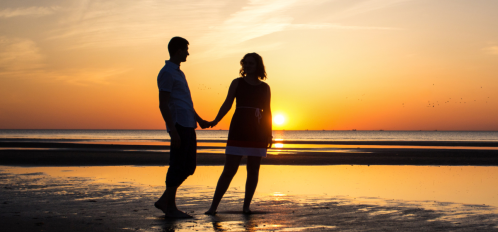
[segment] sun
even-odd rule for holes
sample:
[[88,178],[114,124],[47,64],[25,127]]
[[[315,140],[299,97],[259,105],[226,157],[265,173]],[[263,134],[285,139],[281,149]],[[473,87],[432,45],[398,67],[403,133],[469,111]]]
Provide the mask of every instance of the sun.
[[285,118],[284,116],[279,114],[280,115],[275,115],[273,118],[273,122],[277,125],[281,125],[285,123]]

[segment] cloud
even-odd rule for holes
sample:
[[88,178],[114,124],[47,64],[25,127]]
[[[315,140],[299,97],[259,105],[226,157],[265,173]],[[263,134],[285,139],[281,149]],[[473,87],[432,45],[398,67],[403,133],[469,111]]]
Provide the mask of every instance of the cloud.
[[[187,2],[181,1],[162,1],[152,0],[146,1],[124,0],[92,1],[81,0],[75,2],[70,6],[64,8],[65,15],[59,20],[60,24],[56,28],[49,32],[51,40],[71,39],[72,49],[117,47],[124,46],[137,46],[141,44],[166,40],[174,36],[179,35],[189,38],[198,38],[197,43],[217,50],[222,47],[235,46],[249,40],[257,38],[277,32],[287,30],[343,29],[361,30],[365,29],[374,30],[378,29],[382,30],[391,28],[375,27],[349,26],[337,24],[318,23],[294,24],[294,13],[299,11],[305,5],[320,3],[324,0],[251,0],[247,2],[237,3],[227,0],[192,0]],[[264,46],[268,48],[273,46]]]
[[205,35],[203,40],[211,44],[214,42],[229,46],[276,32],[284,30],[292,23],[293,18],[287,15],[283,14],[283,11],[293,6],[297,1],[289,0],[271,0],[267,1],[253,0],[239,11],[231,15],[220,24],[216,26],[211,27],[211,31]]
[[97,84],[101,85],[110,84],[109,79],[130,70],[127,68],[122,68],[110,67],[103,69],[73,69],[64,69],[52,70],[45,65],[45,56],[41,54],[37,44],[31,40],[22,38],[9,38],[5,36],[0,36],[0,78],[35,78],[39,79],[42,78],[47,81],[52,81],[63,82],[74,85],[80,85],[84,86]]
[[166,1],[150,0],[146,1],[126,0],[86,1],[81,0],[64,10],[67,14],[60,20],[60,25],[50,32],[50,40],[71,39],[75,45],[72,49],[78,49],[92,47],[102,48],[109,47],[132,46],[168,39],[179,34],[186,37],[207,31],[209,27],[216,24],[220,19],[220,12],[230,0],[202,0],[180,1]]
[[36,43],[28,39],[16,38],[9,38],[4,36],[0,36],[0,73],[13,73],[22,71],[22,72],[39,68],[43,66],[44,56],[40,52],[40,50],[36,44]]
[[21,8],[17,8],[13,9],[12,8],[8,8],[1,10],[0,11],[0,18],[8,18],[20,16],[43,16],[52,14],[60,8],[58,7],[36,7],[32,6],[34,7]]
[[111,67],[103,69],[79,69],[59,70],[56,72],[51,72],[46,74],[54,81],[63,82],[73,85],[85,86],[102,85],[106,85],[111,84],[111,79],[129,71],[129,68],[114,68]]
[[487,53],[491,54],[498,55],[498,46],[492,46],[488,47],[481,49]]
[[[200,42],[211,48],[204,52],[204,56],[208,56],[212,58],[214,53],[219,57],[231,54],[238,45],[247,41],[281,31],[294,30],[342,29],[347,30],[393,30],[398,28],[380,27],[351,26],[332,23],[312,23],[298,24],[294,23],[294,18],[291,12],[294,12],[305,4],[311,3],[309,1],[287,0],[252,0],[238,11],[230,15],[228,18],[218,25],[210,27],[211,31],[201,37]],[[403,0],[382,1],[383,4],[374,5],[373,3],[367,4],[370,7],[361,7],[356,11],[384,7],[395,2],[399,2]],[[277,48],[280,43],[275,43],[271,46],[263,45],[251,49],[260,51]]]
[[366,0],[354,5],[351,7],[341,12],[336,15],[338,17],[348,17],[366,13],[372,11],[378,10],[396,5],[407,2],[414,1],[412,0]]
[[324,23],[326,24],[295,24],[289,25],[288,29],[336,29],[357,30],[400,30],[400,28],[386,27],[382,27],[362,26],[350,26],[338,24]]

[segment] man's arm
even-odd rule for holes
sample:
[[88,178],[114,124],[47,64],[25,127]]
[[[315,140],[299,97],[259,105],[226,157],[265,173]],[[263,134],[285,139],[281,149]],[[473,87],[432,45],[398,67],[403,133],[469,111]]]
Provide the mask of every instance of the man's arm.
[[209,126],[207,121],[202,119],[197,113],[194,108],[195,115],[195,119],[197,123],[198,122],[200,127],[203,129],[208,128]]
[[168,106],[170,102],[170,93],[165,91],[159,91],[159,107],[163,118],[167,126],[170,130],[171,144],[172,147],[180,147],[181,143],[181,140],[172,119],[170,110]]

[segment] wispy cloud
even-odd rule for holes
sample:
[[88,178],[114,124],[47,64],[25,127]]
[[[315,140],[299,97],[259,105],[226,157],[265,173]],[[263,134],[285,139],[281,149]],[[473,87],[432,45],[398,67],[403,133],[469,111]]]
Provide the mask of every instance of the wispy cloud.
[[146,1],[124,0],[92,1],[86,1],[80,0],[67,9],[67,13],[58,28],[51,31],[52,36],[48,39],[72,39],[76,45],[72,48],[102,47],[131,46],[155,41],[168,39],[176,35],[186,36],[200,34],[209,30],[209,26],[214,25],[220,18],[219,12],[229,0],[203,0],[181,1],[166,1],[150,0]]
[[412,0],[366,0],[358,3],[337,14],[336,17],[346,17],[353,16],[385,8],[392,7],[392,6],[407,2],[414,1]]
[[336,29],[357,30],[400,30],[400,28],[387,27],[383,27],[363,26],[352,26],[337,24],[330,23],[327,23],[323,24],[292,24],[288,26],[288,29]]
[[35,42],[28,39],[16,38],[9,38],[5,36],[0,36],[0,73],[9,73],[21,71],[37,69],[43,66],[43,60],[44,58]]
[[483,51],[485,51],[487,53],[491,54],[498,55],[498,46],[492,46],[484,48],[483,47]]
[[20,16],[41,16],[50,15],[54,13],[59,9],[61,8],[57,7],[38,7],[32,6],[34,7],[16,8],[8,8],[0,10],[0,18],[8,18]]
[[[284,30],[292,23],[293,18],[281,13],[297,2],[298,1],[286,0],[275,0],[271,1],[252,0],[239,11],[231,15],[220,24],[215,26],[212,26],[210,31],[202,37],[201,41],[208,44],[228,47],[256,38],[276,32]],[[217,47],[212,49],[219,49]]]
[[111,79],[116,77],[129,71],[129,69],[125,68],[114,68],[110,67],[105,69],[79,69],[61,70],[56,72],[50,73],[46,76],[50,76],[54,81],[63,82],[73,85],[86,86],[103,85],[107,85],[112,83]]
[[[291,12],[295,12],[300,7],[304,4],[309,3],[309,1],[300,0],[250,0],[248,4],[235,13],[232,14],[225,20],[221,24],[210,27],[211,31],[201,37],[200,41],[212,48],[205,52],[212,58],[214,53],[217,56],[222,56],[233,53],[236,46],[246,41],[282,31],[291,30],[306,30],[329,29],[362,30],[392,30],[398,28],[380,27],[352,26],[333,23],[294,23],[294,18]],[[385,1],[370,1],[363,6],[357,6],[356,12],[378,9],[399,2],[409,0],[395,0]],[[275,48],[282,43],[276,43],[271,46],[263,45],[257,48],[252,48],[260,51]]]
[[63,82],[74,85],[80,85],[84,86],[91,85],[105,85],[110,83],[110,79],[126,72],[130,70],[126,68],[110,67],[102,69],[97,69],[87,68],[77,69],[73,68],[69,69],[61,69],[53,70],[45,64],[45,56],[41,54],[40,50],[36,43],[31,40],[22,38],[11,38],[4,36],[0,36],[0,78],[38,78],[42,77],[46,81],[52,81]]
[[[48,39],[72,39],[73,48],[134,46],[155,41],[166,40],[175,35],[180,35],[190,38],[197,38],[198,43],[217,50],[222,47],[229,48],[250,40],[281,31],[292,30],[340,29],[355,30],[385,30],[394,28],[376,27],[350,26],[320,21],[302,24],[294,23],[294,14],[304,5],[313,3],[318,5],[325,0],[250,0],[242,5],[228,0],[216,0],[168,1],[149,0],[145,1],[123,0],[93,1],[79,0],[69,7],[64,8],[65,17],[60,20],[60,25],[49,34],[53,35]],[[383,1],[372,1],[378,5],[363,3],[370,7],[356,6],[358,10],[375,9],[406,0],[385,0]],[[275,46],[264,46],[268,49]]]

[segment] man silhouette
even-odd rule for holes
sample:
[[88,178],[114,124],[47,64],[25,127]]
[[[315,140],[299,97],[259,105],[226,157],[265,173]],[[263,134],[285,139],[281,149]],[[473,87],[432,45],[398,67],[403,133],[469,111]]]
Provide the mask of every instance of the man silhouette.
[[157,80],[159,91],[159,107],[169,133],[171,138],[170,153],[170,163],[166,178],[166,189],[163,194],[155,204],[155,207],[163,211],[167,218],[192,218],[192,216],[177,209],[176,202],[176,193],[178,188],[188,176],[193,174],[196,168],[196,136],[195,129],[198,123],[202,129],[208,127],[207,122],[198,116],[194,109],[188,84],[184,74],[180,69],[180,63],[185,61],[189,54],[188,49],[189,42],[185,39],[180,37],[174,37],[169,41],[168,48],[170,59],[165,64],[159,73]]

